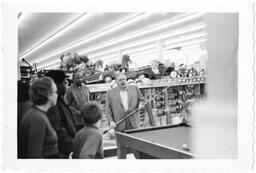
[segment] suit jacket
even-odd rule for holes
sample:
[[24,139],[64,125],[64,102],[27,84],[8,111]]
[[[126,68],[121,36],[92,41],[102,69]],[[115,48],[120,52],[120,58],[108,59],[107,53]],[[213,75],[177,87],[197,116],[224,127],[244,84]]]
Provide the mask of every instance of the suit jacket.
[[[108,121],[109,122],[113,121],[116,122],[123,118],[124,117],[131,112],[138,108],[139,104],[139,101],[144,101],[144,98],[140,91],[138,87],[134,85],[129,85],[127,86],[128,92],[128,111],[126,112],[123,105],[121,97],[119,92],[119,88],[117,87],[111,89],[107,91],[106,100],[106,113]],[[133,115],[128,118],[133,128],[139,128],[140,124],[140,120],[138,111],[136,111]],[[125,121],[116,126],[118,127],[115,129],[121,131],[125,130]]]
[[71,110],[74,116],[75,123],[77,126],[82,125],[83,127],[84,123],[85,125],[84,120],[80,113],[80,110],[84,103],[88,102],[89,100],[89,90],[87,86],[83,85],[79,88],[74,83],[72,86],[68,88],[66,93],[65,97],[67,104]]
[[61,97],[58,97],[57,101],[56,106],[55,106],[51,108],[47,111],[47,115],[53,127],[57,133],[58,139],[58,150],[66,156],[68,156],[71,151],[72,153],[72,148],[73,140],[75,136],[76,132],[75,128],[75,124],[73,116],[71,111]]

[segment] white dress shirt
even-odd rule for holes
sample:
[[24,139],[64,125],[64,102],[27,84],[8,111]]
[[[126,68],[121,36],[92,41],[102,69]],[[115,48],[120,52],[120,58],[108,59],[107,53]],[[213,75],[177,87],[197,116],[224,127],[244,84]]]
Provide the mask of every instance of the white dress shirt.
[[125,110],[127,111],[128,109],[128,90],[126,89],[124,90],[119,90],[120,94],[123,104]]

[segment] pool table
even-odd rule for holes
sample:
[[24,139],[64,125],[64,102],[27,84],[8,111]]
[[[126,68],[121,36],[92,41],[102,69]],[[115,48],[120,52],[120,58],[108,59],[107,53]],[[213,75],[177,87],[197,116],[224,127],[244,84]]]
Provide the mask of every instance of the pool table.
[[117,142],[121,145],[137,151],[139,152],[139,159],[190,159],[194,158],[193,150],[191,152],[191,141],[190,134],[191,126],[183,123],[178,125],[172,125],[156,127],[142,128],[138,129],[128,130],[124,132],[116,132]]

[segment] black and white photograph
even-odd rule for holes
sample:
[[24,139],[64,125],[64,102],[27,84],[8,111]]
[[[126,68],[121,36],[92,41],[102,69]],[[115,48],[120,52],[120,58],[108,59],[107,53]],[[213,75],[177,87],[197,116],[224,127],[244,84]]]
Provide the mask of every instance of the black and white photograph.
[[255,79],[254,26],[255,4],[250,1],[238,1],[223,3],[182,1],[174,3],[167,1],[160,2],[154,1],[119,1],[112,0],[104,2],[80,1],[69,2],[49,1],[45,3],[21,2],[10,3],[6,2],[2,4],[3,17],[2,54],[2,105],[3,170],[55,171],[124,172],[160,172],[183,171],[187,172],[200,171],[236,171],[253,172],[255,168],[255,132],[254,91]]

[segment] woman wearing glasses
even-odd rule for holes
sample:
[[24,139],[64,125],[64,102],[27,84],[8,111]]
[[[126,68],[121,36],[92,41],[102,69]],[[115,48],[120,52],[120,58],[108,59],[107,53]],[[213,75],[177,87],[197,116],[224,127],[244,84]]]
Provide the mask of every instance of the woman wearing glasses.
[[54,82],[51,78],[47,77],[42,77],[44,78],[39,79],[33,83],[29,90],[29,95],[30,101],[34,104],[22,115],[21,122],[19,129],[19,137],[18,142],[19,140],[18,157],[21,158],[58,158],[57,137],[56,133],[47,117],[46,113],[49,108],[56,105],[57,97],[57,88]]

